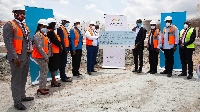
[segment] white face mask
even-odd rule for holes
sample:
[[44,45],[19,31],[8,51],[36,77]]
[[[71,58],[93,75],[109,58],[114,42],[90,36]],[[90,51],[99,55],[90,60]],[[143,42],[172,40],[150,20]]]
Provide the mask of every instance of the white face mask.
[[92,29],[95,30],[95,26],[92,26]]
[[81,26],[79,25],[77,25],[78,30]]
[[172,23],[166,23],[166,25],[168,28],[171,24]]
[[186,24],[184,24],[184,29],[187,29],[188,27],[188,25]]
[[41,28],[41,32],[44,34],[48,33],[47,32],[47,28]]
[[151,29],[155,29],[155,26],[151,26]]

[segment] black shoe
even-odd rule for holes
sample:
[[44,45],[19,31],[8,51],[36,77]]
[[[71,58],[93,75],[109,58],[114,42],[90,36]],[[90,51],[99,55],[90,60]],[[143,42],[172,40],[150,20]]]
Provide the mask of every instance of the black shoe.
[[194,76],[190,75],[186,78],[188,79],[192,79],[192,77]]
[[187,76],[187,74],[182,73],[177,76]]
[[54,87],[60,87],[61,85],[61,83],[58,83],[58,85],[55,85],[55,84],[51,82],[51,86]]
[[160,74],[168,74],[168,73],[165,69],[162,73],[161,71]]
[[14,103],[14,107],[18,110],[26,110],[26,107],[20,102],[19,102],[15,104]]
[[150,70],[146,73],[151,73],[151,70]]
[[171,77],[172,75],[172,73],[168,73],[167,77]]
[[72,79],[70,78],[66,78],[64,79],[60,79],[64,82],[72,82]]
[[155,72],[153,71],[149,74],[155,74]]
[[142,71],[143,70],[138,70],[137,73],[141,73]]
[[135,70],[131,71],[133,72],[137,72],[136,68]]
[[96,71],[90,71],[93,72],[98,72]]
[[22,98],[21,101],[30,101],[34,100],[34,97],[24,97],[26,98]]
[[91,72],[88,72],[89,75],[92,75]]

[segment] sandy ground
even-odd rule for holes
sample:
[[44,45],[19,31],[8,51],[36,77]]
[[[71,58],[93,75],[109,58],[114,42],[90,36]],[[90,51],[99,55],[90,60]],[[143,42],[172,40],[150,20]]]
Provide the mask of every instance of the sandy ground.
[[[26,92],[27,90],[27,96],[34,96],[35,100],[31,102],[24,102],[24,105],[28,108],[26,111],[34,112],[45,111],[54,112],[52,111],[77,112],[97,112],[102,111],[115,112],[119,111],[134,112],[169,112],[173,111],[178,112],[196,112],[200,111],[200,84],[196,74],[192,80],[187,80],[186,77],[180,77],[176,76],[181,72],[174,72],[173,78],[168,78],[164,75],[157,74],[153,75],[145,73],[148,69],[144,67],[144,72],[140,74],[132,73],[131,71],[118,69],[100,69],[98,73],[93,73],[93,77],[86,74],[79,78],[73,78],[73,83],[62,83],[62,87],[58,88],[54,88],[50,87],[50,81],[47,85],[50,90],[50,95],[44,96],[35,94],[37,89],[38,89],[38,85],[34,86],[30,85],[30,83],[27,83]],[[0,112],[11,112],[16,111],[13,106],[13,102],[11,96],[10,83],[1,81],[1,87],[0,89],[1,93]],[[84,68],[81,68],[81,73],[84,73]],[[30,82],[30,76],[27,81]],[[67,74],[70,75],[71,71]]]

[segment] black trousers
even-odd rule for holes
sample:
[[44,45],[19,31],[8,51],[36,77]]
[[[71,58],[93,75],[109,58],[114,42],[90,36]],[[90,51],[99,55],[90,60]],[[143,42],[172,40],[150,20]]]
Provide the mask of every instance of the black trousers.
[[158,52],[155,51],[157,50],[149,50],[149,59],[150,67],[150,71],[153,72],[157,73],[158,57]]
[[139,62],[140,60],[139,67],[140,65],[139,69],[142,70],[143,62],[143,52],[144,48],[140,47],[139,47],[135,49],[133,49],[134,60],[135,68],[136,71],[138,68],[138,55],[139,57]]
[[189,48],[185,48],[183,49],[179,49],[179,51],[182,67],[182,73],[187,74],[187,63],[188,65],[188,69],[189,69],[188,73],[189,75],[193,75],[193,63],[192,58],[193,52],[194,50]]
[[72,55],[73,52],[71,50],[72,61],[72,67],[73,67],[72,71],[73,75],[78,75],[80,66],[81,59],[82,53],[82,49],[76,49],[75,52],[76,50],[76,54],[74,55]]
[[165,61],[165,69],[168,73],[172,73],[174,62],[174,54],[173,50],[175,49],[171,48],[173,49],[164,49]]

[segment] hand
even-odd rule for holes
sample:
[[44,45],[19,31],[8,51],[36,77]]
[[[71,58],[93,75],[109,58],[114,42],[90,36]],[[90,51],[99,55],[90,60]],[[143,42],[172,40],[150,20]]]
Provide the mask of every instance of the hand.
[[32,50],[28,50],[27,53],[28,57],[29,56],[31,55],[33,51]]
[[48,65],[48,59],[45,60]]
[[70,53],[68,52],[68,51],[64,53],[66,54]]
[[75,49],[72,54],[75,55],[76,53]]
[[137,44],[136,43],[134,50],[135,49],[139,46]]
[[100,38],[100,36],[97,37]]
[[160,49],[158,48],[157,47],[156,52],[159,53]]
[[15,58],[17,59],[14,59],[15,66],[20,67],[21,66],[21,62],[19,58]]
[[174,49],[173,52],[175,52],[177,48],[176,47],[172,48]]
[[181,49],[184,49],[184,45],[182,43],[180,46]]

